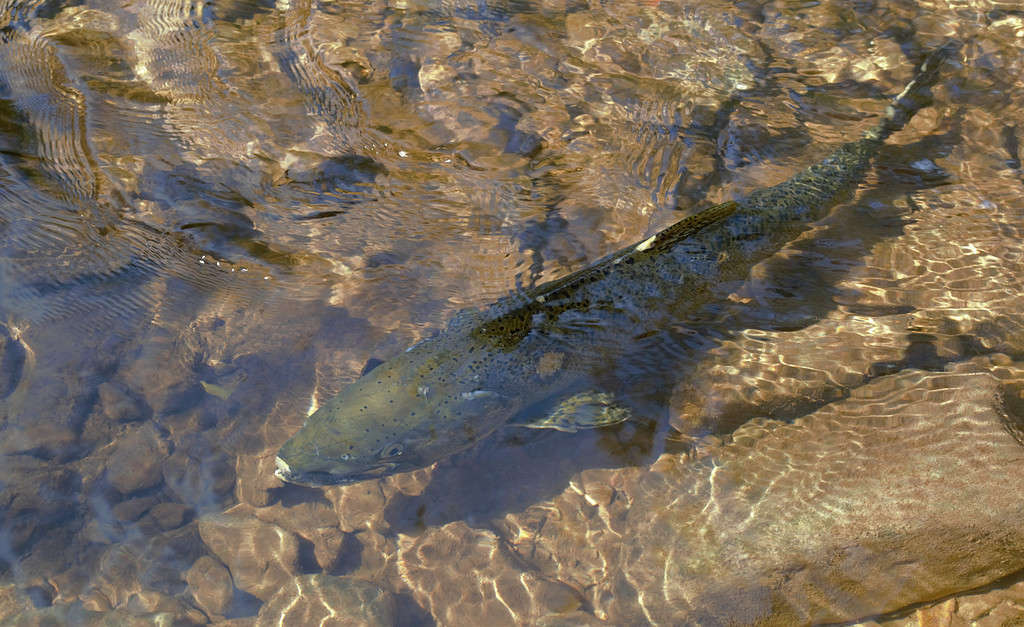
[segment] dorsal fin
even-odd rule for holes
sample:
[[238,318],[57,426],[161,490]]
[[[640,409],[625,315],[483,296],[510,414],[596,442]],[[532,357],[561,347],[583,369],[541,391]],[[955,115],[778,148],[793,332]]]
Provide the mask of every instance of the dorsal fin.
[[739,205],[736,201],[729,201],[710,207],[680,221],[657,233],[650,238],[633,247],[637,251],[647,250],[656,251],[662,251],[670,247],[679,241],[689,238],[705,228],[722,220],[733,214]]
[[605,275],[613,267],[630,259],[637,259],[652,256],[665,251],[677,243],[694,235],[705,228],[722,220],[733,214],[738,206],[736,201],[728,201],[708,208],[677,222],[642,241],[611,254],[589,266],[558,279],[548,282],[527,291],[530,297],[558,298],[561,291]]
[[[531,331],[533,314],[554,306],[559,311],[578,308],[568,296],[577,288],[605,277],[620,263],[629,263],[663,253],[677,243],[730,216],[736,211],[738,204],[734,201],[728,201],[701,211],[674,224],[639,243],[627,247],[607,256],[591,265],[558,279],[542,284],[514,297],[520,302],[474,328],[473,334],[488,343],[504,350],[513,348]],[[555,301],[559,304],[548,304]]]

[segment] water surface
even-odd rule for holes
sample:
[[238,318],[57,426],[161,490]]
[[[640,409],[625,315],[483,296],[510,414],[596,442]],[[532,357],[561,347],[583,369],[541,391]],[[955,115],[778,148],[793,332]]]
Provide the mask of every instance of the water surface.
[[[0,13],[0,617],[18,624],[286,623],[387,624],[783,624],[872,620],[1001,624],[1024,616],[1024,488],[1024,193],[1020,146],[1024,132],[1024,12],[1009,2],[478,2],[90,1],[5,3]],[[575,434],[504,433],[431,469],[324,491],[283,485],[272,477],[274,453],[315,407],[365,370],[437,330],[456,312],[572,271],[704,207],[783,180],[874,125],[925,54],[950,38],[964,45],[934,90],[935,102],[889,141],[861,189],[739,284],[722,285],[714,342],[653,360],[665,405],[642,422]]]

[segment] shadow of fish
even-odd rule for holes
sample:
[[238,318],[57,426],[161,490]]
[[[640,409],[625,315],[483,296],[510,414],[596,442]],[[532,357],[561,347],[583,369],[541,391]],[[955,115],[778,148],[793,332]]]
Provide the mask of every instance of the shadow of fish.
[[901,129],[918,110],[930,103],[930,87],[936,83],[941,65],[958,48],[949,43],[930,55],[904,90],[893,100],[880,123],[857,140],[843,145],[828,157],[780,184],[704,210],[566,277],[505,297],[484,310],[459,312],[442,333],[419,343],[368,372],[315,412],[278,453],[276,476],[285,481],[314,486],[344,484],[424,467],[466,449],[506,424],[567,431],[606,426],[629,420],[635,409],[608,385],[620,360],[636,350],[642,340],[700,313],[713,299],[717,284],[745,279],[753,265],[777,252],[862,180],[873,157],[888,136]]

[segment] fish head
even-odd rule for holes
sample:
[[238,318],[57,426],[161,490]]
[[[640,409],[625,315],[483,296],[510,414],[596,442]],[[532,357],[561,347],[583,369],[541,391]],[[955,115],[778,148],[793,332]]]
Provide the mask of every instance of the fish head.
[[431,354],[428,347],[418,347],[383,363],[344,389],[310,416],[304,425],[278,452],[275,475],[283,481],[312,486],[342,485],[422,468],[467,448],[502,424],[513,411],[514,402],[502,394],[478,388],[478,374],[469,375],[458,354]]

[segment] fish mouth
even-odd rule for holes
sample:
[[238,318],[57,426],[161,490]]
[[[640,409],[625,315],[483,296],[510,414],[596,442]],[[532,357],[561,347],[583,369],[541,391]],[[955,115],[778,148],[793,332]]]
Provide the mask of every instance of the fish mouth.
[[333,473],[325,471],[300,471],[291,468],[289,464],[279,457],[276,457],[275,462],[276,467],[274,475],[283,482],[311,487],[323,487],[343,485],[347,485],[370,479],[377,479],[392,473],[400,464],[389,462],[381,463],[364,471],[347,473]]

